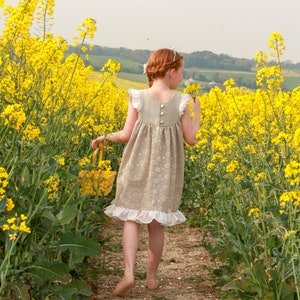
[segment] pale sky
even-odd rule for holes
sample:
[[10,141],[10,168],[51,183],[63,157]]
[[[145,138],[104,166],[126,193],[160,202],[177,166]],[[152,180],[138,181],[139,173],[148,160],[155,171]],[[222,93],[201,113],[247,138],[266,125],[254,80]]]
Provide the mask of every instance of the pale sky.
[[[171,0],[56,0],[53,33],[65,37],[71,44],[73,36],[77,34],[77,27],[85,18],[90,17],[96,20],[98,29],[92,44],[107,47],[123,47],[131,49],[141,49],[154,50],[165,47],[174,48],[179,52],[187,53],[208,50],[218,54],[226,54],[235,57],[252,59],[257,51],[261,50],[269,54],[268,43],[271,32],[277,32],[283,35],[286,48],[282,60],[291,60],[295,63],[300,61],[300,20],[299,16],[300,6],[300,0]],[[6,0],[6,3],[12,3],[16,0]]]

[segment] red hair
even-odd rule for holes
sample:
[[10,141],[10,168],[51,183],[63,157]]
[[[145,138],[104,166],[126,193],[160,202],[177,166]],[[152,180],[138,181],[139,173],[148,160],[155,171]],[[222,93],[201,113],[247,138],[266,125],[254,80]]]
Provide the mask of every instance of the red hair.
[[148,84],[150,88],[151,87],[153,83],[154,79],[163,77],[166,75],[167,71],[171,69],[175,69],[177,70],[182,64],[183,56],[182,56],[177,52],[176,51],[171,49],[163,48],[164,49],[155,50],[157,51],[153,52],[149,58],[145,69],[148,80]]

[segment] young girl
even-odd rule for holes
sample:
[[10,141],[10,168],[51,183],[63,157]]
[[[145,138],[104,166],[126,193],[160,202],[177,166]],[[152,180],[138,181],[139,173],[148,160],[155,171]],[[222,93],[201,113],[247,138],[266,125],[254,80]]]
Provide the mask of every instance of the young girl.
[[[190,145],[196,144],[196,136],[200,126],[199,122],[200,106],[199,101],[186,94],[173,93],[181,82],[183,77],[184,64],[183,57],[175,51],[170,49],[160,49],[152,53],[145,68],[148,79],[149,88],[142,90],[129,90],[130,99],[127,118],[123,130],[98,137],[92,141],[92,146],[95,150],[101,142],[106,141],[126,143],[117,179],[116,196],[111,205],[106,208],[105,212],[108,216],[124,220],[123,238],[124,276],[113,292],[114,296],[126,296],[134,286],[134,268],[138,246],[138,236],[139,224],[147,224],[149,236],[148,253],[148,267],[146,279],[146,286],[150,289],[156,289],[159,284],[157,273],[163,250],[164,242],[164,226],[172,226],[185,221],[184,215],[178,210],[182,194],[184,170],[184,141]],[[190,99],[194,113],[193,119],[191,119],[188,104]]]

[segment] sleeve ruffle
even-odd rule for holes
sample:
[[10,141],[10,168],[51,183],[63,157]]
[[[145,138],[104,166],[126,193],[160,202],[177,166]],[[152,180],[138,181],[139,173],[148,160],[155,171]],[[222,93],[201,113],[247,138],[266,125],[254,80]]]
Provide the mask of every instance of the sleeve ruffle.
[[140,95],[140,91],[135,89],[128,89],[128,93],[130,98],[130,101],[133,107],[139,111],[141,108],[141,102]]
[[183,114],[185,110],[185,108],[189,100],[193,99],[192,98],[189,94],[182,94],[181,96],[179,108],[180,115],[184,115]]

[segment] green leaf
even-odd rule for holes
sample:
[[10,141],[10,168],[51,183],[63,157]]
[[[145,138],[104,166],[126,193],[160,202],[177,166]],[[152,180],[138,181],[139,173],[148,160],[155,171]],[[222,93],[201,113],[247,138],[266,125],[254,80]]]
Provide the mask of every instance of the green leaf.
[[3,196],[5,197],[1,199],[0,204],[0,213],[4,211],[6,208],[6,196]]
[[100,249],[101,249],[99,244],[80,235],[81,234],[73,233],[65,233],[57,244],[59,247],[60,251],[62,251],[69,250],[71,253],[69,265],[72,270],[76,265],[77,264],[83,262],[84,258],[87,256],[95,256],[100,253]]
[[77,233],[64,233],[61,239],[58,243],[60,250],[64,250],[68,249],[71,250],[75,249],[79,250],[83,252],[87,255],[89,256],[93,256],[97,255],[100,251],[100,247],[99,244],[91,240],[84,237]]
[[270,276],[271,276],[273,280],[277,282],[278,281],[280,276],[279,276],[278,272],[274,269],[268,269],[268,272]]
[[73,280],[75,281],[71,281],[69,284],[62,286],[61,285],[60,294],[60,295],[64,296],[66,299],[70,299],[68,298],[73,295],[78,295],[89,296],[93,293],[92,292],[91,286],[86,283],[82,281],[77,280]]
[[77,210],[71,207],[67,207],[62,210],[56,215],[57,219],[59,220],[62,225],[67,225],[71,223],[73,221],[77,214],[78,213]]
[[285,300],[293,300],[297,298],[295,298],[296,294],[296,289],[285,283],[280,284],[282,285],[282,298],[280,299]]
[[26,273],[34,276],[43,282],[49,282],[47,281],[54,282],[67,283],[71,281],[71,276],[67,265],[63,263],[53,263],[53,264],[48,267],[49,268],[42,266],[31,266],[26,268]]
[[29,173],[29,168],[25,165],[22,171],[21,170],[20,179],[21,177],[20,183],[22,186],[26,186],[26,187],[30,186],[31,182],[30,183],[31,179],[30,172]]
[[57,219],[49,209],[44,209],[42,213],[42,217],[46,218],[52,222],[55,223],[57,222]]
[[256,242],[256,237],[253,235],[251,235],[245,246],[245,250],[248,252],[252,251],[254,246]]

